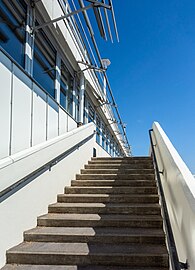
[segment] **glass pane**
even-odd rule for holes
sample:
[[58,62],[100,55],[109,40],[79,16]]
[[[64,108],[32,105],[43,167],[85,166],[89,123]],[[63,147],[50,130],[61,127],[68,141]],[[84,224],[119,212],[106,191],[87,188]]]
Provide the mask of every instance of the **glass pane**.
[[43,32],[44,31],[39,31],[37,35],[35,37],[34,54],[33,71],[33,75],[36,81],[54,98],[55,98],[54,82],[55,80],[55,59],[56,53],[54,49],[49,42]]
[[0,3],[0,44],[5,51],[19,64],[24,67],[24,55],[25,33],[25,28],[26,14],[27,10],[26,5],[22,2],[21,4],[21,1],[17,1],[13,4],[9,1],[1,0]]
[[64,107],[72,116],[73,114],[73,78],[63,62],[62,61],[61,68],[61,79],[60,81],[61,93],[63,93],[66,97],[65,107]]
[[60,104],[65,110],[66,108],[66,100],[67,102],[66,96],[63,91],[61,91],[60,96]]

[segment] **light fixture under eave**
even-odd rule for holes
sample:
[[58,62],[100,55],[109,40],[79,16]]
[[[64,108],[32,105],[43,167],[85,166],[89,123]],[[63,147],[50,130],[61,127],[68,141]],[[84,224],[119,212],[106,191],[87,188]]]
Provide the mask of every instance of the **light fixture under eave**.
[[109,59],[105,58],[101,59],[101,60],[103,68],[107,69],[108,66],[110,66],[111,62]]

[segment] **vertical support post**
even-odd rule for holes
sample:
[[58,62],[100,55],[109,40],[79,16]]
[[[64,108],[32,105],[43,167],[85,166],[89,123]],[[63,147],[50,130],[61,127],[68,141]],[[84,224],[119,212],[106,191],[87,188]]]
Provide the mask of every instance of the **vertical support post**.
[[34,8],[32,8],[29,4],[27,7],[27,15],[26,30],[26,34],[25,51],[25,69],[29,75],[32,75],[33,73],[33,60],[34,42],[34,34],[31,33],[31,29],[34,25]]
[[56,61],[55,72],[56,70],[55,79],[55,99],[58,103],[59,105],[60,103],[60,85],[61,69],[61,59],[58,52],[57,53],[56,57]]
[[73,101],[72,108],[72,115],[75,120],[76,120],[76,76],[74,76],[73,87],[73,93],[72,91],[73,98],[72,103]]
[[84,98],[85,86],[85,82],[84,75],[85,74],[81,73],[80,80],[80,86],[79,101],[79,106],[80,104],[79,109],[79,125],[82,125],[84,121],[83,117],[84,113]]
[[107,94],[106,89],[107,84],[106,83],[106,79],[105,72],[103,72],[103,90],[105,102],[107,100],[106,97]]

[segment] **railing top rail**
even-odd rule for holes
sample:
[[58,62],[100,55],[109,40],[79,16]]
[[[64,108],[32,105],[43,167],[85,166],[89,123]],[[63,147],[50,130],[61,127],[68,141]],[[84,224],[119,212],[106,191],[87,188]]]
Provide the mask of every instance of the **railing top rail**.
[[150,141],[151,145],[152,155],[155,168],[156,175],[157,179],[158,188],[159,188],[160,197],[162,208],[162,212],[164,220],[165,229],[166,233],[168,246],[170,257],[171,262],[172,270],[177,270],[188,269],[188,265],[187,262],[185,263],[179,261],[179,259],[177,251],[173,233],[170,220],[168,211],[165,197],[163,187],[161,181],[160,173],[159,169],[157,160],[154,147],[152,136],[153,129],[150,129],[149,132]]
[[52,167],[76,150],[81,146],[91,139],[95,134],[95,131],[87,137],[65,151],[59,155],[43,165],[26,176],[16,182],[0,192],[0,203],[2,202],[18,191],[31,182],[46,171],[51,170]]

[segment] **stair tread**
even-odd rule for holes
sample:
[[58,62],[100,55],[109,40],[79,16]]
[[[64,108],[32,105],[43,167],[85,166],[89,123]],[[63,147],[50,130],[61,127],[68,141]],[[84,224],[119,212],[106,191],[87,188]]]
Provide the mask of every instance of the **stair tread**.
[[20,253],[43,254],[56,254],[61,255],[59,254],[70,255],[90,255],[113,256],[121,255],[125,256],[129,256],[133,254],[138,256],[143,254],[147,254],[149,256],[153,256],[161,254],[167,256],[166,246],[162,245],[151,245],[147,244],[145,245],[135,244],[129,245],[131,244],[123,244],[119,243],[115,245],[111,244],[105,244],[83,243],[66,243],[34,242],[23,242],[17,246],[7,251],[7,253]]
[[152,158],[148,156],[147,157],[145,156],[137,156],[135,157],[92,157],[91,160],[142,160],[140,159],[147,160],[152,160]]
[[83,192],[83,194],[77,194],[79,193],[71,194],[73,193],[59,194],[58,197],[58,202],[84,202],[88,202],[95,203],[93,202],[107,203],[111,203],[109,202],[116,203],[151,203],[159,203],[159,196],[156,192],[152,194],[131,194],[123,193],[122,197],[121,194],[110,194],[102,193],[96,194],[90,193],[92,194],[87,194]]
[[71,186],[66,188],[75,189],[98,189],[96,190],[101,189],[117,189],[115,190],[122,189],[130,189],[134,188],[139,189],[151,188],[155,188],[157,187],[146,186],[142,187],[141,185],[141,187],[133,186],[128,187],[126,186],[118,186],[120,187],[116,186],[117,187],[113,186],[115,187],[109,186],[83,186],[79,187]]
[[153,207],[160,208],[160,205],[156,203],[157,204],[151,204],[131,203],[97,203],[60,203],[62,202],[58,203],[50,204],[49,207],[79,207],[83,208],[88,207],[100,207],[104,208],[109,207],[117,208],[130,207],[135,207],[137,208],[142,207],[149,208]]
[[25,232],[25,234],[44,234],[49,235],[47,234],[56,235],[85,235],[94,236],[98,234],[99,235],[107,236],[108,235],[114,236],[115,235],[127,236],[131,235],[140,236],[146,235],[147,236],[160,236],[164,235],[164,232],[162,228],[161,229],[141,228],[126,228],[100,227],[96,228],[90,227],[37,227],[32,229]]
[[91,185],[98,186],[96,185],[103,186],[107,185],[109,186],[113,185],[114,186],[122,186],[124,185],[128,187],[128,186],[130,187],[134,185],[137,186],[155,186],[156,184],[157,183],[153,180],[117,180],[119,179],[114,180],[110,180],[92,179],[85,179],[87,180],[81,179],[83,180],[79,179],[81,180],[72,180],[71,184],[75,186],[79,186],[83,185],[88,186],[86,185],[93,186]]
[[136,180],[135,178],[135,180],[129,179],[125,180],[121,179],[123,180],[117,179],[109,179],[111,180],[107,179],[103,180],[99,179],[95,180],[93,179],[89,179],[83,180],[85,179],[80,180],[80,179],[78,180],[72,180],[72,181],[87,182],[108,182],[115,183],[113,182],[121,183],[125,182],[129,183],[134,182],[154,182],[156,181],[152,179],[152,180],[145,179],[141,180],[141,179]]
[[[117,169],[116,172],[104,174],[91,173],[93,172],[89,173],[85,173],[84,176],[91,175],[97,175],[97,176],[102,175],[105,176],[103,175],[110,176],[108,175],[112,176],[119,175],[119,176],[123,175],[127,175],[127,173],[123,173],[119,172],[118,171]],[[128,175],[135,176],[139,175],[144,176],[144,174],[134,173],[132,174],[130,174]],[[150,174],[148,172],[147,177],[149,174],[149,176],[152,175],[153,177],[154,173],[150,173]],[[78,175],[80,175],[79,173]]]
[[129,187],[125,186],[118,186],[120,187],[114,186],[115,187],[109,186],[76,186],[65,187],[65,193],[88,193],[96,193],[94,194],[101,193],[109,193],[114,194],[112,193],[123,194],[131,193],[138,194],[143,194],[148,193],[153,194],[157,194],[157,187],[155,186],[140,186],[142,187],[133,186]]
[[159,215],[145,215],[140,216],[136,215],[120,214],[79,214],[59,213],[61,214],[53,213],[49,213],[39,217],[38,219],[65,219],[70,220],[68,219],[75,220],[97,220],[95,221],[102,220],[130,220],[134,219],[143,220],[162,220],[162,217]]
[[[119,197],[120,199],[121,195],[115,194],[60,194],[57,196],[68,197],[95,197],[93,198],[100,197],[106,198],[108,197],[112,198],[113,197]],[[159,195],[157,194],[124,194],[121,196],[126,197],[159,197]]]
[[120,168],[115,169],[115,168],[110,169],[106,168],[106,169],[101,168],[97,168],[95,169],[81,169],[81,173],[84,174],[93,174],[91,173],[97,174],[99,173],[103,175],[106,174],[137,174],[154,174],[154,169],[140,169]]
[[86,266],[70,265],[23,265],[9,264],[2,268],[2,270],[168,270],[168,268],[163,268],[155,267],[149,268],[151,267],[135,267],[117,266],[103,266],[91,265]]

